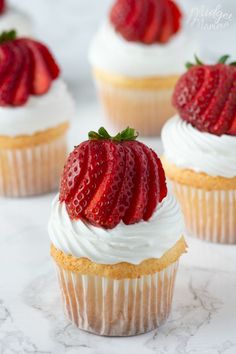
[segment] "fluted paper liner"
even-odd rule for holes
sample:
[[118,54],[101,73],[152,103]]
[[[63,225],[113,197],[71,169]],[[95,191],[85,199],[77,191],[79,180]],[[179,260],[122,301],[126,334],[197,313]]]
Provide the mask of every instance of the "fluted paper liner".
[[171,99],[174,87],[177,80],[177,76],[171,77],[159,77],[147,79],[138,79],[114,77],[110,75],[101,74],[100,72],[95,71],[96,84],[98,93],[106,115],[118,129],[124,129],[127,125],[137,128],[135,129],[144,135],[160,135],[161,129],[164,124],[175,112],[175,111],[171,103]]
[[129,336],[144,333],[153,330],[166,320],[170,312],[171,308],[175,279],[178,265],[178,260],[161,271],[155,273],[150,275],[145,275],[135,279],[123,279],[117,280],[95,275],[85,275],[64,269],[56,263],[57,272],[61,290],[66,316],[79,328],[96,334],[110,336]]
[[206,190],[181,184],[172,180],[173,190],[177,198],[181,205],[184,215],[187,229],[190,234],[204,240],[217,243],[234,244],[236,243],[236,190]]
[[63,133],[62,135],[51,141],[36,145],[18,148],[0,148],[0,195],[4,196],[19,197],[41,194],[55,190],[58,186],[61,173],[66,157],[67,152],[66,133]]

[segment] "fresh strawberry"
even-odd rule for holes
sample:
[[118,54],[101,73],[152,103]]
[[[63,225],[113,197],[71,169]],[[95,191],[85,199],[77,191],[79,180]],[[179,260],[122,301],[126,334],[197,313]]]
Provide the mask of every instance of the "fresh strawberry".
[[173,28],[173,33],[177,33],[179,31],[180,27],[181,20],[182,16],[181,12],[179,8],[176,4],[176,3],[171,0],[169,0],[169,5],[172,11]]
[[76,187],[81,183],[82,179],[86,172],[88,167],[88,148],[89,142],[87,141],[74,148],[76,149],[68,156],[67,163],[64,168],[63,179],[62,177],[60,188],[60,200],[68,202],[70,199],[70,195],[75,193],[78,188]]
[[99,225],[105,227],[113,227],[117,224],[117,220],[112,218],[111,214],[117,202],[118,197],[122,186],[122,182],[124,177],[125,167],[124,158],[125,160],[125,152],[124,147],[120,144],[115,144],[108,140],[104,144],[106,149],[106,153],[105,155],[107,166],[102,182],[99,187],[96,191],[92,199],[85,212],[85,216],[91,223],[95,225]]
[[128,20],[132,15],[133,5],[134,7],[135,1],[136,0],[119,0],[121,1],[116,1],[111,10],[110,15],[110,21],[114,24],[117,31],[120,31],[126,24]]
[[158,157],[157,154],[153,153],[154,155],[154,159],[155,159],[158,166],[158,170],[159,184],[161,186],[160,191],[159,202],[163,202],[161,201],[166,197],[167,193],[166,179],[165,174],[161,161]]
[[144,32],[142,36],[141,37],[141,41],[146,44],[151,44],[155,42],[161,32],[161,28],[163,16],[164,6],[164,1],[166,0],[161,0],[159,1],[159,5],[157,7],[157,1],[155,0],[149,0],[148,5],[149,3],[148,14],[147,23],[145,27],[146,27]]
[[0,14],[4,13],[6,8],[6,5],[5,0],[0,0]]
[[218,63],[214,65],[204,65],[196,56],[196,65],[188,64],[189,70],[178,80],[173,96],[173,104],[177,109],[182,119],[183,119],[190,123],[200,131],[207,132],[217,135],[228,134],[232,134],[233,130],[231,128],[236,117],[236,88],[235,84],[236,80],[236,68],[233,63],[228,65],[225,63],[229,56],[225,56],[220,59]]
[[21,38],[17,39],[15,31],[11,31],[7,32],[3,32],[0,36],[0,105],[5,106],[19,106],[24,104],[28,99],[30,95],[40,95],[46,93],[49,89],[53,80],[57,78],[60,71],[54,59],[48,49],[42,44],[29,38]]
[[13,64],[10,71],[6,74],[2,82],[1,81],[0,94],[0,105],[2,106],[6,106],[11,104],[13,100],[16,86],[18,81],[20,77],[23,64],[23,58],[19,49],[19,48],[12,43],[11,42],[8,44],[8,48],[11,52],[14,59]]
[[112,212],[110,217],[111,227],[115,227],[120,221],[124,219],[126,212],[130,206],[131,200],[134,193],[135,183],[134,184],[135,174],[135,158],[132,149],[126,144],[124,145],[125,153],[125,168],[123,180],[120,190],[116,205],[115,206]]
[[144,220],[148,220],[153,214],[158,204],[167,194],[164,173],[160,167],[161,163],[159,159],[155,153],[145,145],[135,141],[136,137],[134,129],[128,128],[121,133],[112,138],[104,128],[100,128],[98,133],[92,132],[89,133],[90,140],[81,144],[71,153],[65,166],[61,181],[60,196],[60,202],[65,202],[68,213],[72,220],[82,219],[94,225],[106,228],[113,228],[122,221],[127,224],[132,224]]
[[43,44],[39,42],[34,41],[35,46],[37,47],[43,57],[46,64],[50,73],[52,79],[56,79],[60,73],[60,70],[55,60],[50,52],[47,47]]
[[116,31],[120,33],[127,41],[138,41],[147,44],[152,44],[156,42],[162,43],[166,43],[170,38],[174,34],[179,31],[181,19],[181,12],[175,3],[171,0],[116,0],[116,1],[111,10],[110,16],[110,20]]
[[[77,216],[83,211],[86,206],[88,206],[92,198],[101,182],[107,168],[107,160],[102,163],[98,162],[106,155],[106,146],[102,145],[96,141],[90,141],[87,147],[86,162],[86,168],[82,171],[76,170],[76,172],[80,178],[76,180],[73,199],[70,199],[67,205],[67,209],[71,218],[74,219],[74,210]],[[80,146],[78,148],[80,151]],[[73,212],[70,214],[71,210]]]
[[133,197],[130,204],[130,208],[127,211],[123,219],[126,224],[132,224],[137,222],[143,219],[145,210],[146,210],[148,200],[149,188],[148,182],[149,178],[149,166],[148,159],[141,145],[137,142],[130,142],[129,145],[133,153],[135,160],[135,169],[134,190]]
[[8,45],[4,45],[0,46],[0,85],[1,85],[4,79],[11,69],[13,65],[14,61],[14,55],[12,51],[9,47]]
[[[146,206],[143,218],[144,220],[148,220],[150,218],[154,211],[156,207],[156,200],[161,201],[160,198],[160,178],[158,170],[158,161],[160,161],[156,155],[155,152],[148,148],[146,145],[142,144],[142,148],[147,157],[148,161],[149,168],[148,185],[148,193],[147,198],[148,202]],[[165,181],[164,181],[163,185],[163,189],[164,189]]]
[[17,42],[16,44],[18,48],[21,52],[23,60],[23,64],[21,70],[18,80],[15,86],[15,90],[14,95],[12,99],[12,105],[16,106],[23,105],[27,100],[30,93],[31,84],[32,76],[32,62],[31,57],[29,51],[29,49],[20,42]]
[[228,134],[232,135],[236,135],[236,117],[235,117],[231,126],[228,132]]
[[38,49],[33,40],[26,40],[25,45],[30,49],[33,61],[33,75],[32,80],[33,78],[32,87],[32,93],[36,95],[41,95],[47,92],[49,89],[52,81],[50,73],[46,63],[41,53]]
[[172,9],[169,5],[169,1],[168,4],[168,5],[164,7],[163,17],[161,30],[159,35],[158,39],[160,43],[167,43],[172,35],[174,31],[174,22]]

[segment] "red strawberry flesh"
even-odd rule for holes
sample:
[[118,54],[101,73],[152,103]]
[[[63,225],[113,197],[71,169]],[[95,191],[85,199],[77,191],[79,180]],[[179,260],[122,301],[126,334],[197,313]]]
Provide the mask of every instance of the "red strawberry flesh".
[[116,0],[116,1],[111,10],[110,16],[110,20],[116,31],[120,33],[127,41],[137,41],[146,44],[161,43],[165,43],[176,33],[177,33],[180,27],[181,18],[181,14],[180,10],[172,0]]
[[43,44],[28,38],[15,38],[15,32],[12,31],[2,33],[0,44],[0,106],[20,106],[26,103],[30,96],[31,95],[41,95],[46,93],[50,88],[53,80],[57,78],[60,72],[59,68],[50,52]]
[[234,134],[234,129],[232,130],[231,128],[236,115],[236,67],[220,62],[214,65],[197,64],[191,67],[177,82],[173,96],[173,104],[177,109],[182,119],[190,123],[200,131],[217,135],[228,134]]

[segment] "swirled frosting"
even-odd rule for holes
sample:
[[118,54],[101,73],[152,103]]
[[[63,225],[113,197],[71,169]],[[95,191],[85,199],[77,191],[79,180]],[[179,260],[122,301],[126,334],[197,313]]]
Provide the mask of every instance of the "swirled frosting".
[[115,74],[124,75],[131,77],[145,77],[159,75],[174,75],[183,73],[185,69],[184,65],[186,61],[191,60],[193,55],[197,50],[195,42],[183,31],[177,34],[166,44],[159,44],[155,43],[151,45],[147,45],[140,43],[126,41],[120,34],[115,31],[111,24],[107,21],[101,28],[96,35],[90,48],[89,59],[93,67]]
[[65,203],[60,203],[58,197],[55,198],[52,205],[51,215],[49,223],[49,235],[53,245],[64,253],[78,258],[85,257],[96,263],[103,264],[115,264],[121,262],[128,262],[132,264],[138,264],[146,259],[153,258],[159,258],[181,238],[184,229],[181,211],[175,199],[172,195],[168,195],[158,207],[151,219],[147,222],[141,222],[131,225],[126,225],[122,222],[114,228],[109,230],[91,225],[80,219],[76,221],[70,219],[67,212]]
[[60,79],[53,81],[49,90],[46,94],[39,96],[31,96],[25,105],[17,107],[0,107],[0,135],[12,136],[13,137],[19,135],[29,135],[44,130],[48,129],[70,120],[75,108],[74,103],[65,83]]
[[180,168],[188,168],[193,170],[196,172],[204,172],[211,176],[219,176],[229,178],[236,176],[236,136],[225,135],[217,136],[209,133],[201,132],[185,121],[176,115],[167,122],[163,128],[162,133],[162,140],[164,148],[164,154],[166,158]]

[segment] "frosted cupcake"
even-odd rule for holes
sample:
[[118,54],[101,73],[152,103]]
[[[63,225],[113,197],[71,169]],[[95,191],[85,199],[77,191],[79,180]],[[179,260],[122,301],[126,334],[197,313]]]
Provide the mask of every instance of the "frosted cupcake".
[[117,0],[111,10],[109,19],[96,34],[91,46],[89,56],[90,62],[93,68],[94,76],[97,84],[98,92],[104,107],[106,115],[119,129],[126,125],[136,126],[142,135],[158,135],[163,124],[175,112],[171,104],[171,97],[174,86],[179,76],[183,71],[183,63],[191,58],[196,49],[194,42],[181,28],[181,12],[175,3],[171,0],[148,0],[144,1],[136,0],[131,1]]
[[92,131],[89,135],[90,139],[77,146],[70,155],[64,168],[59,195],[53,201],[49,227],[49,233],[51,241],[51,254],[56,264],[60,286],[67,316],[79,328],[96,334],[112,336],[127,336],[147,332],[157,327],[166,320],[170,312],[176,274],[179,258],[186,248],[183,236],[183,225],[181,212],[175,200],[167,191],[164,172],[160,161],[155,152],[136,140],[135,130],[128,128],[113,138],[101,127],[98,134]]
[[32,25],[30,20],[29,17],[25,14],[14,8],[7,5],[5,0],[0,0],[0,33],[4,31],[8,31],[12,29],[13,28],[15,28],[20,36],[26,36],[31,35],[32,31]]
[[66,135],[69,124],[69,120],[74,111],[73,101],[68,92],[65,84],[60,78],[60,70],[52,55],[44,44],[27,38],[15,38],[15,32],[11,31],[0,36],[0,116],[0,195],[7,196],[26,196],[44,193],[55,189],[58,185],[59,178],[67,153]]
[[174,191],[182,207],[189,233],[202,239],[214,242],[227,243],[236,243],[236,68],[233,63],[228,65],[225,62],[229,56],[223,56],[217,65],[205,65],[198,60],[196,65],[191,65],[187,73],[182,76],[176,86],[173,98],[173,102],[179,114],[169,120],[163,128],[162,137],[164,148],[164,157],[163,161],[166,174],[173,184]]

